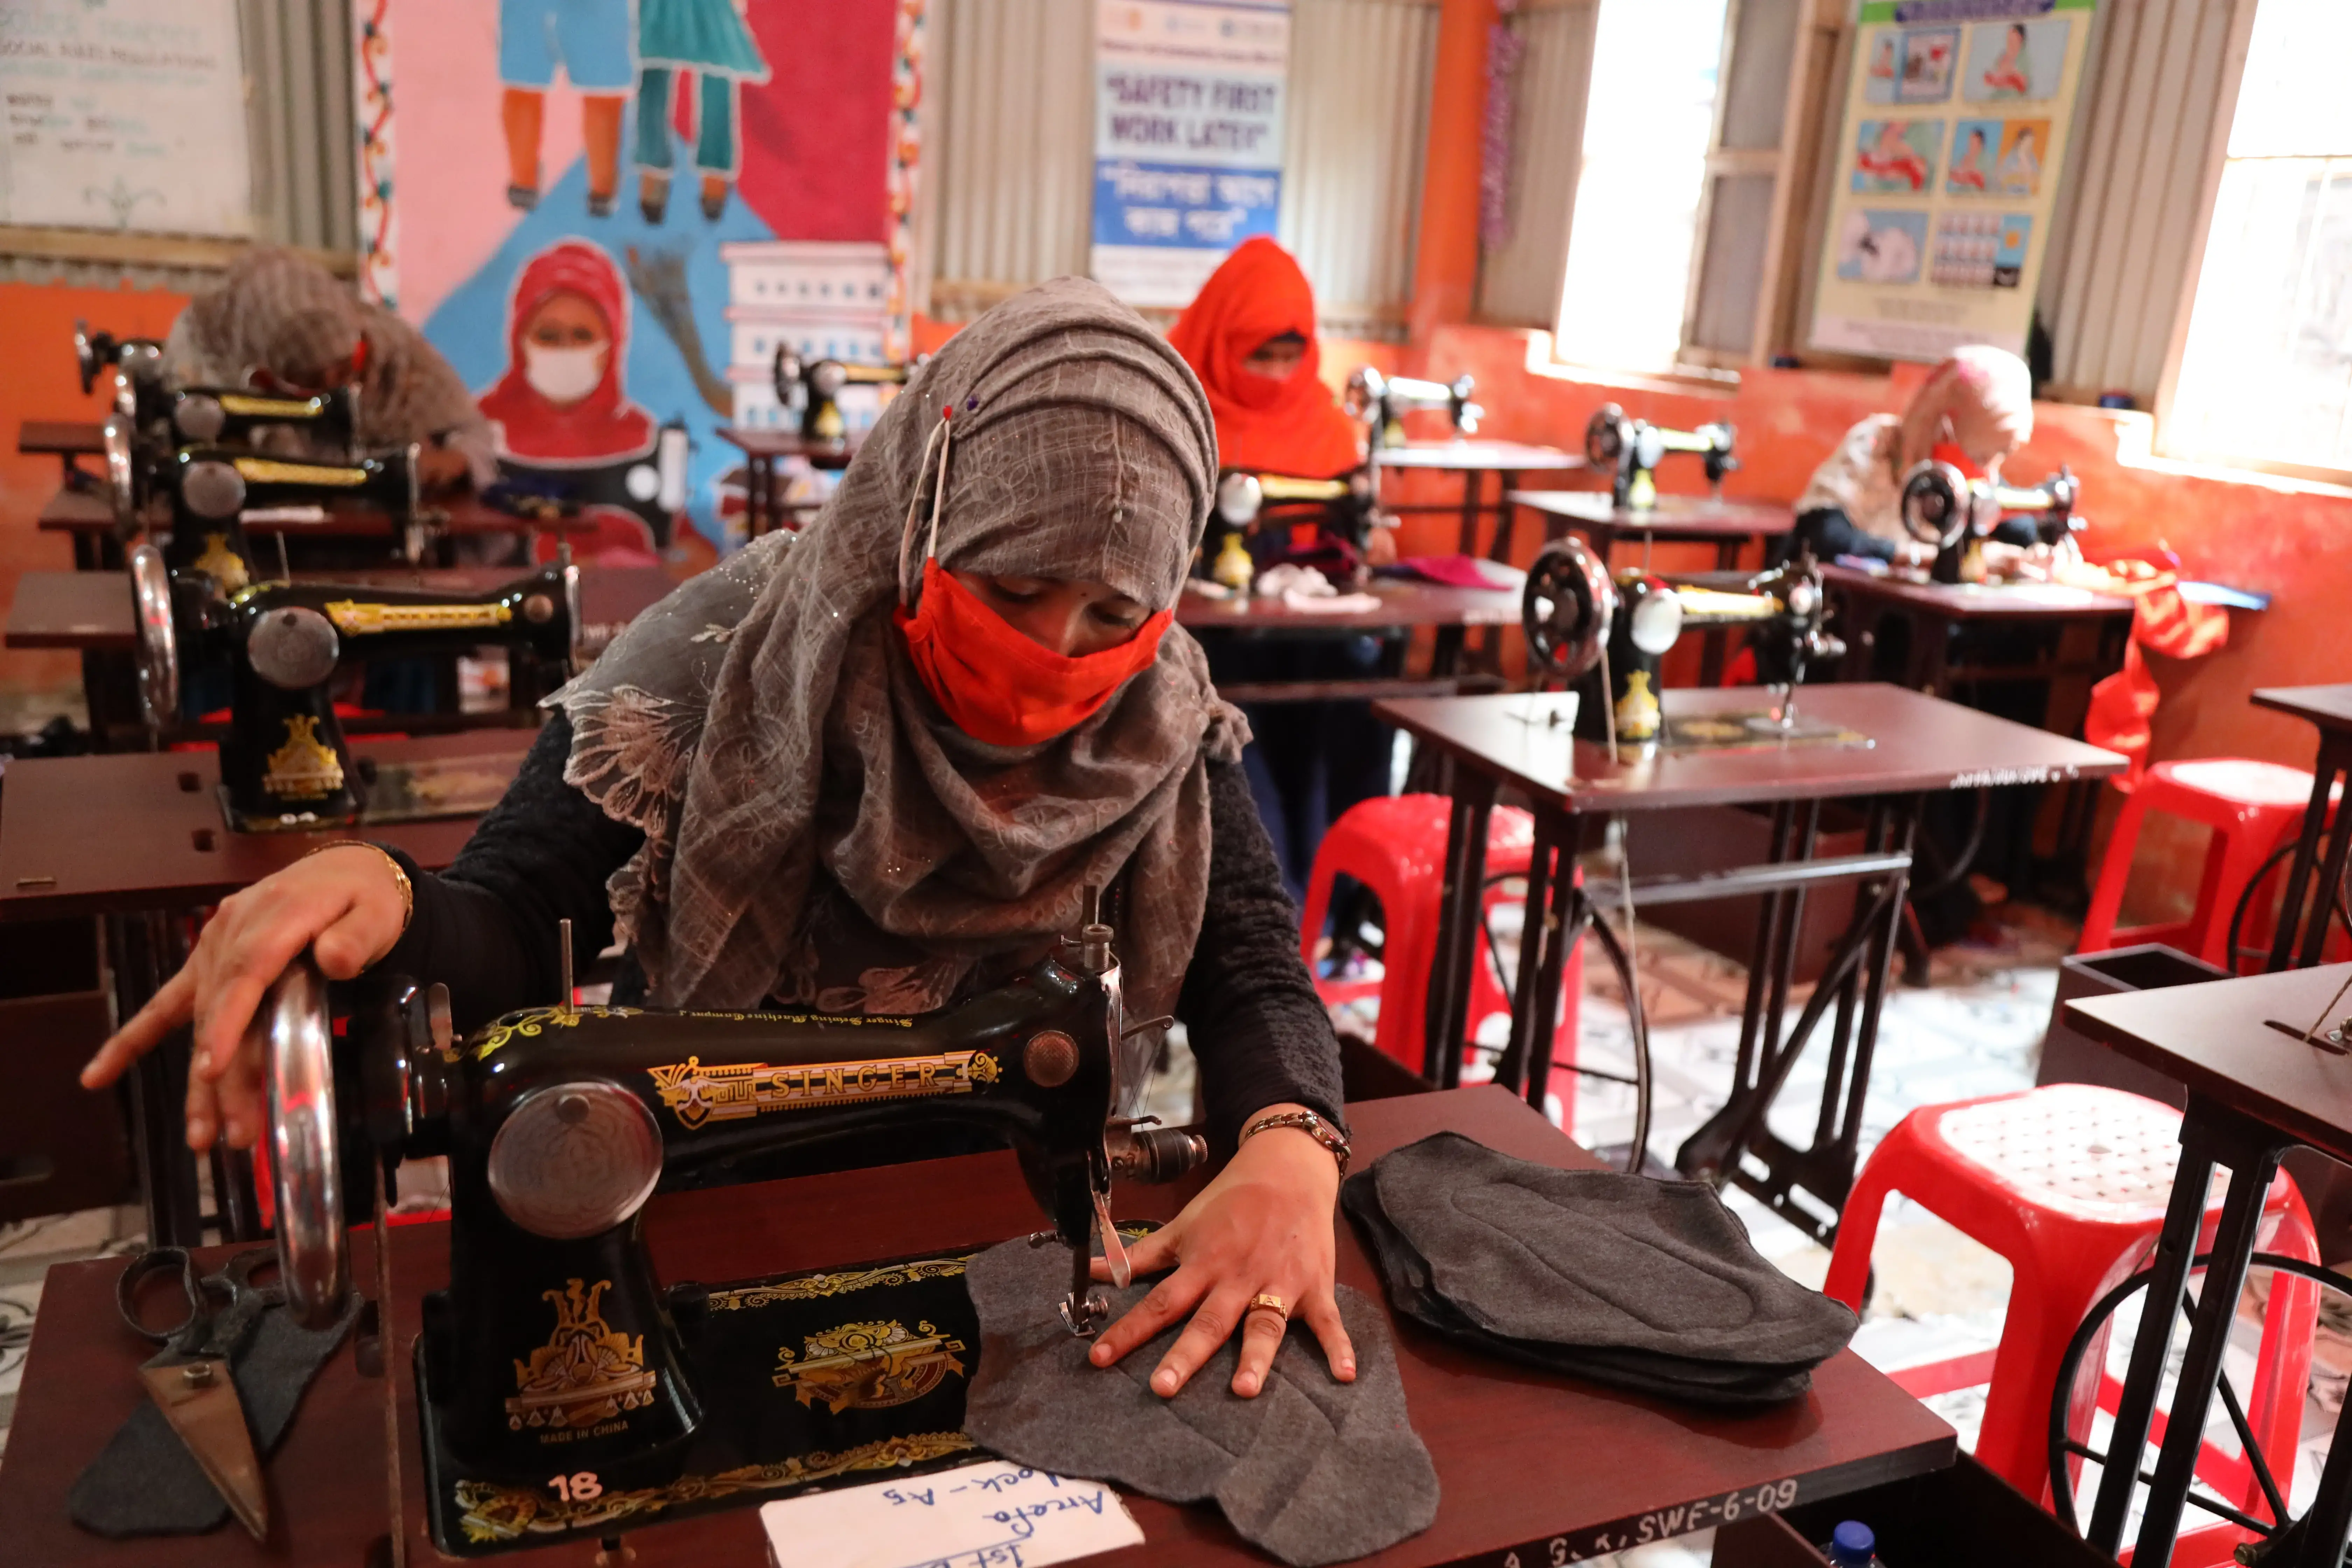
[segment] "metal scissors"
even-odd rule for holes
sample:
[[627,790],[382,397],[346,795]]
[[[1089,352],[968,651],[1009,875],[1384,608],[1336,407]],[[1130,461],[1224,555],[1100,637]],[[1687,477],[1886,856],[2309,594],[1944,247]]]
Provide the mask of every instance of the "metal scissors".
[[[141,1380],[162,1414],[236,1516],[257,1542],[268,1537],[268,1509],[262,1474],[231,1372],[231,1356],[264,1310],[287,1300],[282,1283],[252,1284],[255,1270],[276,1263],[274,1248],[256,1248],[233,1256],[216,1274],[202,1275],[186,1247],[161,1246],[134,1258],[117,1281],[118,1307],[126,1324],[144,1340],[164,1347],[140,1367]],[[137,1304],[139,1288],[151,1275],[175,1271],[187,1303],[187,1317],[171,1328],[154,1329],[142,1321]]]

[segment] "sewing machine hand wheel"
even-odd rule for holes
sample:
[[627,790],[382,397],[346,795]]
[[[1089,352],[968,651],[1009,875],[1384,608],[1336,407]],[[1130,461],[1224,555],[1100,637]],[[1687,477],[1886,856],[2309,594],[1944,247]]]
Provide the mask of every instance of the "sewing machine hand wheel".
[[1628,441],[1627,420],[1620,405],[1611,403],[1602,405],[1590,418],[1585,431],[1584,450],[1589,463],[1595,468],[1614,471],[1619,464]]
[[1572,681],[1598,664],[1618,607],[1617,589],[1599,559],[1578,539],[1570,535],[1546,546],[1530,568],[1523,594],[1522,620],[1530,658],[1538,669],[1550,676]]
[[266,993],[248,1031],[248,1044],[257,1040],[264,1054],[263,1069],[268,1097],[268,1137],[280,1275],[286,1289],[289,1312],[303,1328],[323,1328],[337,1321],[349,1290],[340,1146],[331,1058],[332,1037],[327,980],[306,952],[295,959]]
[[1971,521],[1972,500],[1969,480],[1958,469],[1948,464],[1928,460],[1915,465],[1906,477],[1902,494],[1901,511],[1905,529],[1918,542],[1942,551],[1959,542]]
[[152,543],[141,542],[130,552],[128,565],[134,614],[139,699],[149,728],[159,731],[177,721],[180,704],[179,674],[170,577],[161,552]]
[[118,537],[126,540],[139,530],[132,428],[130,420],[120,413],[109,416],[101,426],[108,499]]

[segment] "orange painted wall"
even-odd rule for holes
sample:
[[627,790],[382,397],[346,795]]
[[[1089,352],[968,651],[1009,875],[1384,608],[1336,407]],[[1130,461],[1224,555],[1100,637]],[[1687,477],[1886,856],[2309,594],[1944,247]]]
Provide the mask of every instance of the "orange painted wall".
[[[0,284],[0,361],[8,370],[0,379],[0,604],[13,602],[17,574],[28,570],[71,568],[71,550],[65,537],[36,531],[37,513],[60,485],[58,458],[20,455],[16,449],[16,434],[21,420],[102,418],[111,384],[85,396],[72,364],[71,333],[77,318],[121,336],[163,336],[185,302],[184,295],[134,289],[109,289]],[[79,665],[70,653],[0,652],[0,688],[19,691],[79,687]]]

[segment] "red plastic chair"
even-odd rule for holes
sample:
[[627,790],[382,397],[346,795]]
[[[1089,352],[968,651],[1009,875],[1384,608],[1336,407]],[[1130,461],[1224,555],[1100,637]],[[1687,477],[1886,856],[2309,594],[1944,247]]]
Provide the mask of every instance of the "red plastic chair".
[[[1366,887],[1381,902],[1383,937],[1383,975],[1377,981],[1318,980],[1318,990],[1328,1005],[1377,994],[1380,1002],[1375,1047],[1417,1073],[1423,1068],[1427,989],[1434,961],[1450,807],[1447,796],[1422,794],[1372,799],[1349,808],[1328,831],[1318,849],[1306,893],[1301,929],[1301,952],[1312,969],[1326,921],[1335,878],[1344,874]],[[1532,816],[1518,808],[1498,807],[1489,816],[1486,876],[1524,875],[1530,866],[1534,836]],[[1483,1021],[1509,1010],[1482,931],[1473,966],[1468,1036],[1474,1037]],[[1555,1040],[1555,1067],[1572,1064],[1581,980],[1581,943],[1567,963]],[[1500,888],[1487,887],[1483,895],[1486,909],[1515,901]]]
[[[2155,1100],[2099,1086],[2063,1084],[1913,1111],[1874,1151],[1845,1205],[1823,1293],[1860,1310],[1883,1205],[1897,1190],[2010,1261],[2014,1276],[2000,1342],[1994,1352],[1899,1370],[1889,1376],[1918,1397],[1990,1382],[1976,1458],[2025,1494],[2049,1507],[2049,1419],[2065,1348],[2095,1301],[2146,1263],[2160,1230],[2179,1153],[2180,1112]],[[2292,1475],[2318,1307],[2316,1284],[2281,1273],[2273,1277],[2248,1417],[2267,1458]],[[2267,1196],[2264,1249],[2315,1262],[2318,1254],[2308,1211],[2292,1181],[2282,1172]],[[2233,1503],[2259,1518],[2266,1511],[2250,1464],[2207,1447],[2198,1473]],[[2102,1372],[2077,1381],[2070,1428],[2085,1436],[2094,1407],[2114,1408],[2121,1383]],[[2200,1249],[2209,1245],[2221,1210],[2218,1198],[2209,1204]],[[2105,1334],[2087,1352],[2087,1364],[2104,1369]],[[2225,1525],[2228,1546],[2250,1536]]]
[[[2307,771],[2252,759],[2212,758],[2155,763],[2127,795],[2108,845],[2077,950],[2085,953],[2145,943],[2163,943],[2216,964],[2227,964],[2228,924],[2242,895],[2282,839],[2298,832],[2312,790],[2313,775]],[[2212,832],[2193,912],[2186,921],[2117,930],[2116,924],[2143,819],[2152,810],[2205,824]]]

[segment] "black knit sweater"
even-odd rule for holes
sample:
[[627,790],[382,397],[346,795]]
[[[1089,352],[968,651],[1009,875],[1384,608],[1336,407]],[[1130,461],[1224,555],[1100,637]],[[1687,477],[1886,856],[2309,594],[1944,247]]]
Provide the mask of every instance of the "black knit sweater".
[[[512,785],[444,876],[425,874],[396,850],[415,886],[415,908],[408,930],[378,968],[447,985],[457,1027],[468,1030],[507,1011],[548,1003],[562,984],[557,921],[571,919],[576,962],[583,968],[612,942],[614,924],[605,882],[642,845],[642,832],[611,818],[562,776],[572,737],[568,719],[558,711],[541,731]],[[1202,932],[1177,1003],[1197,1060],[1210,1131],[1218,1147],[1229,1150],[1245,1117],[1269,1103],[1298,1102],[1337,1120],[1342,1108],[1338,1044],[1298,951],[1298,914],[1284,889],[1241,765],[1209,764],[1213,848]],[[614,994],[624,1003],[642,989],[642,977],[627,963]]]

